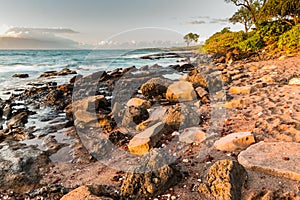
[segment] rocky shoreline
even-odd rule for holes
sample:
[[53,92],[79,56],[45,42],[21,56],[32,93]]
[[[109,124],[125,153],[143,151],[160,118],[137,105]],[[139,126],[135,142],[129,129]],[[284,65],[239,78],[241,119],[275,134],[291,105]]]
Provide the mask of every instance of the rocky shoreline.
[[[133,67],[106,72],[100,71],[84,77],[71,70],[65,69],[59,72],[52,71],[43,73],[42,78],[56,76],[74,76],[67,84],[57,85],[54,81],[43,84],[34,84],[29,88],[14,94],[7,100],[0,100],[0,176],[0,199],[166,199],[243,199],[247,200],[266,199],[300,199],[300,169],[298,165],[300,161],[300,76],[299,72],[300,58],[284,56],[276,59],[254,62],[247,60],[236,61],[233,55],[218,56],[212,58],[206,55],[189,55],[190,63],[165,67],[156,65],[143,67],[139,69]],[[45,129],[37,129],[40,123],[46,124]],[[147,59],[158,59],[165,55],[158,55]],[[26,75],[18,74],[14,78],[26,78]],[[176,54],[166,54],[172,57]]]

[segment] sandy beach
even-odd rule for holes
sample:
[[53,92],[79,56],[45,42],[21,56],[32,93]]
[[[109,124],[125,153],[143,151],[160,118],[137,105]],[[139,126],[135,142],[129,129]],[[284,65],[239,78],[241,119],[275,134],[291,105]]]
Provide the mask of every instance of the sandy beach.
[[[211,199],[226,198],[251,200],[258,199],[299,199],[300,170],[297,164],[299,160],[300,142],[299,124],[300,118],[299,57],[289,57],[285,56],[275,59],[256,62],[236,61],[230,64],[214,62],[204,55],[193,55],[194,63],[172,66],[163,68],[156,65],[150,67],[119,69],[109,72],[99,72],[84,77],[77,75],[68,84],[29,88],[17,95],[12,95],[9,102],[2,102],[1,109],[6,126],[0,132],[1,145],[0,162],[2,179],[0,182],[2,199],[72,199],[149,199]],[[37,120],[57,124],[42,135],[34,136],[33,127],[27,124],[28,117],[37,114],[32,112],[31,106],[52,108],[43,112],[44,117]],[[24,144],[28,139],[41,141],[45,149]],[[53,111],[66,114],[60,118]],[[8,104],[13,106],[9,117]],[[21,107],[15,106],[23,102]],[[173,78],[167,78],[171,73]],[[177,73],[179,78],[174,78]],[[112,94],[112,98],[106,98]]]

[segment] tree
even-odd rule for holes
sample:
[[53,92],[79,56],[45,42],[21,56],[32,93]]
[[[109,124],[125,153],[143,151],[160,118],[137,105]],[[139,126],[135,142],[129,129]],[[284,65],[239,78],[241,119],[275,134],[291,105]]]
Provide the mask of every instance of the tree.
[[238,11],[234,13],[234,15],[228,20],[234,24],[239,23],[240,23],[244,25],[245,31],[247,33],[249,29],[250,29],[253,24],[253,21],[248,9],[244,8],[246,7],[241,7]]
[[[260,15],[265,19],[276,18],[280,20],[284,21],[290,25],[297,25],[299,23],[300,11],[300,1],[298,0],[267,0],[267,1],[262,8],[260,12]],[[294,20],[293,21],[293,24],[291,23],[290,19]]]
[[256,27],[258,23],[258,12],[261,7],[266,3],[266,0],[225,0],[225,2],[230,3],[230,2],[234,4],[239,7],[243,7],[248,10],[249,14],[251,17],[253,23],[254,23]]
[[189,46],[191,42],[195,41],[193,42],[197,43],[198,42],[199,36],[198,34],[192,33],[188,33],[188,34],[184,36],[184,39],[187,44],[187,46]]

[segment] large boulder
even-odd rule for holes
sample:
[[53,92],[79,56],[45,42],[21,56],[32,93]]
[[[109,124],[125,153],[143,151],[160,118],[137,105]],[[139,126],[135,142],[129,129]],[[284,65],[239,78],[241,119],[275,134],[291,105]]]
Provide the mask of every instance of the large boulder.
[[185,81],[178,81],[169,86],[167,90],[166,97],[170,102],[177,102],[192,101],[196,99],[197,99],[197,97],[193,87],[192,83]]
[[177,104],[170,107],[168,107],[163,117],[163,121],[166,125],[175,130],[177,130],[181,128],[184,128],[198,126],[200,123],[200,115],[194,108],[189,105],[181,104]]
[[88,123],[97,121],[98,119],[97,115],[95,113],[91,113],[83,110],[79,110],[75,112],[74,115],[77,122],[79,121],[84,123]]
[[133,106],[130,106],[126,108],[122,122],[122,126],[127,127],[134,127],[144,121],[148,119],[149,118],[149,114],[145,105],[142,105],[137,107]]
[[241,191],[247,177],[247,173],[245,169],[237,162],[230,160],[222,160],[218,161],[211,166],[206,176],[206,182],[200,185],[199,190],[203,193],[207,195],[211,195],[217,199],[228,200],[241,200]]
[[152,78],[142,85],[141,88],[142,93],[145,97],[153,99],[158,99],[165,98],[166,92],[169,85],[173,83],[169,79],[161,78]]
[[95,95],[97,96],[93,96],[87,97],[81,100],[75,101],[72,104],[72,108],[74,113],[75,112],[79,110],[84,111],[96,113],[94,112],[98,110],[101,108],[105,108],[109,105],[108,104],[104,95]]
[[148,110],[151,106],[151,102],[149,102],[149,101],[138,98],[133,98],[129,100],[126,105],[127,105],[127,107],[133,106],[136,107],[145,106]]
[[207,83],[205,79],[202,75],[197,72],[195,72],[193,73],[187,77],[187,81],[191,82],[196,89],[196,87],[200,87],[207,88],[208,87]]
[[170,156],[162,150],[153,150],[147,154],[142,157],[140,162],[140,166],[136,168],[131,170],[131,172],[127,173],[121,187],[121,196],[126,199],[144,199],[158,195],[164,192],[165,190],[179,182],[182,176],[172,163]]
[[270,174],[273,175],[283,177],[294,180],[300,181],[300,159],[299,155],[300,149],[300,143],[292,142],[260,142],[253,145],[248,148],[244,151],[239,154],[238,159],[239,163],[241,163],[244,167],[248,169]]
[[158,123],[150,127],[144,131],[134,136],[130,141],[128,145],[128,148],[131,153],[142,155],[148,152],[149,152],[150,149],[155,146],[157,142],[161,139],[162,135],[162,133],[164,130],[164,124],[161,122]]
[[0,188],[5,189],[14,189],[18,191],[25,191],[31,189],[39,183],[41,177],[40,174],[40,167],[44,166],[50,162],[49,158],[41,151],[35,147],[31,146],[26,146],[26,145],[11,141],[0,143]]

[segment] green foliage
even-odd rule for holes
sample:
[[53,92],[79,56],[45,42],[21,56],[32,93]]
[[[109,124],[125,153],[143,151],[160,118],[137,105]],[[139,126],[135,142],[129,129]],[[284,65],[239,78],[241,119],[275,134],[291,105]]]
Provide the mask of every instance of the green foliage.
[[222,51],[225,51],[230,48],[238,46],[237,45],[237,44],[245,40],[246,35],[243,31],[237,32],[232,32],[227,28],[226,28],[221,31],[216,33],[213,35],[208,39],[206,41],[204,45],[204,49],[208,52],[210,53],[214,53]]
[[289,53],[292,52],[299,51],[300,47],[300,25],[296,25],[298,26],[295,26],[290,30],[283,34],[279,37],[278,46],[281,50],[284,50]]
[[[247,18],[250,17],[252,22],[256,27],[257,22],[259,21],[258,17],[259,15],[259,11],[261,7],[265,2],[267,0],[225,0],[225,2],[230,3],[232,3],[238,7],[241,7],[241,9],[246,9],[241,12],[244,12],[243,15],[245,14],[249,15],[247,17]],[[245,13],[244,11],[246,11],[248,11]],[[242,24],[244,22],[243,20]],[[238,12],[237,14],[239,14]]]
[[198,34],[193,33],[189,33],[183,37],[185,38],[184,39],[187,44],[188,47],[190,43],[194,41],[196,44],[198,42],[199,36]]
[[263,40],[257,32],[250,32],[252,33],[248,34],[248,38],[244,41],[243,41],[238,44],[237,45],[238,48],[245,51],[248,50],[255,50],[253,51],[259,50],[265,46],[265,42]]
[[264,21],[259,24],[258,33],[263,38],[264,42],[268,45],[275,43],[277,41],[278,41],[280,35],[281,35],[292,28],[292,26],[284,22],[277,20],[275,21],[270,21],[272,22]]
[[[287,22],[291,24],[289,25],[294,25],[298,24],[298,22],[300,14],[300,1],[298,0],[267,0],[266,2],[260,10],[260,15],[265,19],[276,18]],[[289,20],[288,20],[290,18],[294,19],[292,24]]]
[[244,26],[245,32],[247,33],[249,29],[250,29],[253,24],[252,18],[251,17],[251,13],[250,15],[249,10],[244,7],[241,7],[238,11],[234,13],[234,14],[229,20],[230,22],[234,24],[239,23],[243,24]]

